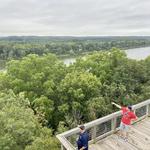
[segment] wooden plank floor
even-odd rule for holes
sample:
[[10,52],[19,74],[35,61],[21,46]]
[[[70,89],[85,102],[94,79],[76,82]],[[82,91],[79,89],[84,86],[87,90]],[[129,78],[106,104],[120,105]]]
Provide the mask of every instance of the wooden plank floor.
[[150,150],[150,118],[147,118],[133,125],[130,129],[129,134],[129,138],[128,142],[125,141],[116,134],[111,135],[107,137],[102,140],[101,140],[94,144],[90,145],[90,150]]

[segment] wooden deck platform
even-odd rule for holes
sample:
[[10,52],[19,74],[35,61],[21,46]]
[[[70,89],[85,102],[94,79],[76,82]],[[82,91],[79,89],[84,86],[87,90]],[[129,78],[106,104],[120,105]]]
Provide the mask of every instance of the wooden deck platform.
[[90,150],[150,150],[150,118],[147,118],[131,126],[130,130],[129,131],[129,138],[128,142],[125,141],[116,134],[111,135],[101,140],[94,144],[90,145]]

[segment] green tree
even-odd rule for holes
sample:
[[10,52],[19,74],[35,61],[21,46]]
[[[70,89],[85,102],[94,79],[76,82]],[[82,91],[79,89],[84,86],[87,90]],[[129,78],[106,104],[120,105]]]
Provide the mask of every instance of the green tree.
[[46,125],[51,126],[55,129],[58,122],[58,120],[54,121],[55,115],[54,110],[56,110],[57,104],[57,87],[62,79],[63,79],[66,73],[66,69],[62,62],[59,61],[56,56],[55,56],[51,54],[47,54],[49,55],[40,56],[34,55],[30,55],[20,60],[14,60],[9,62],[7,66],[7,72],[6,76],[9,81],[8,88],[11,88],[17,94],[21,92],[25,92],[25,97],[29,99],[30,101],[31,106],[35,112],[40,117],[38,117],[40,122],[46,123]]
[[[56,149],[57,150],[59,148],[58,144],[55,139],[55,138],[52,137],[51,130],[49,129],[42,129],[42,127],[38,122],[35,116],[33,111],[29,106],[29,102],[26,98],[25,100],[23,93],[21,93],[17,96],[11,91],[7,93],[0,93],[0,142],[0,149],[3,150],[23,150],[27,147],[26,146],[34,144],[34,142],[39,140],[41,141],[45,143],[45,147],[51,145],[51,147],[55,147]],[[46,142],[43,141],[48,141]]]
[[[71,117],[72,122],[68,122],[70,123],[67,125],[71,125],[73,123],[78,124],[82,119],[83,117],[86,121],[87,120],[86,116],[84,114],[87,110],[86,106],[86,102],[93,97],[97,96],[100,92],[101,84],[97,78],[93,75],[91,73],[85,72],[79,72],[73,71],[75,72],[68,73],[65,78],[64,78],[60,84],[58,91],[59,91],[60,99],[60,103],[61,105],[59,107],[60,113],[62,114],[62,118],[64,118],[64,120],[69,121]],[[63,116],[68,117],[68,120],[65,120],[67,119]]]
[[87,101],[87,116],[89,119],[90,120],[94,120],[101,117],[106,115],[110,113],[111,113],[111,107],[110,103],[108,104],[107,105],[107,100],[102,97],[96,97],[94,98],[93,98]]

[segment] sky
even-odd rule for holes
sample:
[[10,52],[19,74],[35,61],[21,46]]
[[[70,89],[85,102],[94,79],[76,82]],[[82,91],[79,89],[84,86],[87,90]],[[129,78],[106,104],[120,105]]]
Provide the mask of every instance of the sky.
[[150,0],[0,0],[0,36],[24,35],[59,36],[63,35],[64,36],[111,36],[122,35],[126,36],[135,35],[150,35]]

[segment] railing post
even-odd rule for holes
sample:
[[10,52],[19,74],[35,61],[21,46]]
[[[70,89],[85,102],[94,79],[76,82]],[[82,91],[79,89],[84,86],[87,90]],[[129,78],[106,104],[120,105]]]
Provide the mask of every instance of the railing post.
[[91,137],[94,142],[95,142],[96,136],[96,131],[97,129],[95,125],[92,130],[92,137]]
[[116,129],[117,120],[116,116],[115,118],[112,118],[111,123],[111,129],[114,133]]
[[150,115],[149,114],[149,105],[146,105],[146,116]]
[[150,104],[147,104],[146,107],[146,116],[148,116],[149,118],[150,114]]
[[149,106],[149,112],[148,116],[150,116],[150,103]]
[[61,145],[61,150],[66,150],[62,144]]

